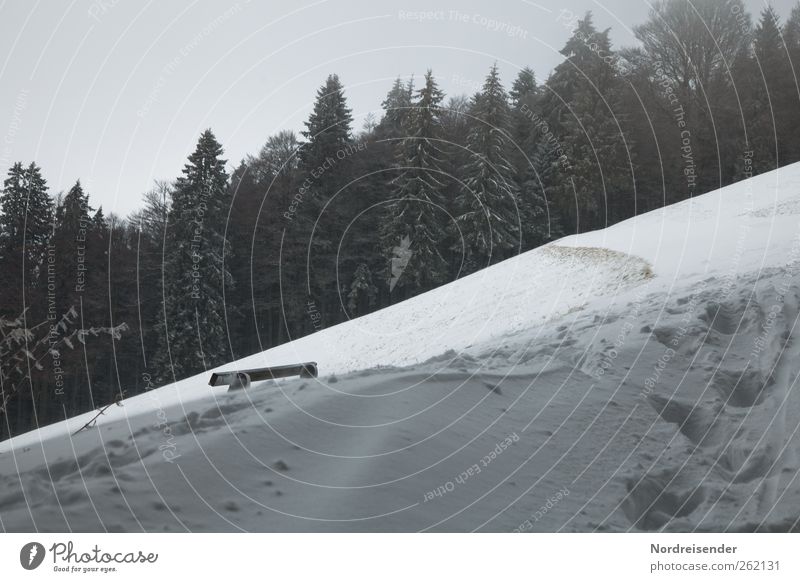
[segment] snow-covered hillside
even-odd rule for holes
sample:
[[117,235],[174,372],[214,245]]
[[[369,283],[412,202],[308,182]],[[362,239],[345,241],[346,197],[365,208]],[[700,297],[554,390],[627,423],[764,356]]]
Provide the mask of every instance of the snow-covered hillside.
[[207,373],[131,398],[101,417],[97,427],[70,436],[92,416],[85,415],[0,443],[0,524],[4,530],[61,530],[468,531],[783,530],[798,529],[800,490],[797,455],[800,400],[795,384],[800,366],[800,343],[796,342],[800,272],[800,163],[598,231],[562,239],[416,298],[221,368],[232,369],[317,360],[321,378],[257,383],[244,392],[209,387]]

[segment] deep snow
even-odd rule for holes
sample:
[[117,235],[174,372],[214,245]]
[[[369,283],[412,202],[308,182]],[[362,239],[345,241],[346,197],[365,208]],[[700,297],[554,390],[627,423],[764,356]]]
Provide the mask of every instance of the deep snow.
[[5,531],[54,530],[465,531],[786,530],[798,528],[800,492],[797,452],[800,402],[795,385],[800,364],[796,334],[800,262],[800,163],[601,230],[560,240],[406,302],[258,354],[222,369],[317,360],[321,378],[259,383],[236,394],[207,386],[207,373],[131,398],[101,417],[98,427],[69,436],[92,416],[88,414],[0,443],[0,524]]

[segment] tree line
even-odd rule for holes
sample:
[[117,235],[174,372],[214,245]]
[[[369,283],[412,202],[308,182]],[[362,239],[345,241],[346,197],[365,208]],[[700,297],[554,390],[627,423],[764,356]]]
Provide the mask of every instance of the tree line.
[[800,4],[783,24],[771,8],[765,8],[754,23],[740,0],[664,0],[654,4],[647,21],[634,29],[639,46],[615,50],[607,30],[596,30],[590,12],[576,19],[565,10],[557,18],[570,31],[561,62],[541,84],[530,67],[519,70],[507,90],[495,64],[478,93],[445,97],[430,69],[422,78],[397,78],[384,98],[380,120],[370,114],[357,130],[341,79],[332,73],[319,89],[303,132],[282,131],[268,138],[261,151],[230,167],[214,132],[205,130],[177,180],[159,183],[145,195],[142,209],[123,219],[94,208],[79,181],[65,193],[51,193],[36,163],[12,165],[0,193],[0,414],[0,436],[8,436],[116,401],[123,391],[130,396],[394,304],[568,234],[597,229],[800,159],[800,94],[792,65],[800,59]]

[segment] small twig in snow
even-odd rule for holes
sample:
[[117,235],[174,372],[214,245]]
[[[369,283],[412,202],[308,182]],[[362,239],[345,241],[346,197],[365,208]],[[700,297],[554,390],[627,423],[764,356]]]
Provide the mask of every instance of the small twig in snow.
[[118,406],[123,406],[122,402],[125,392],[124,390],[117,395],[115,401],[106,405],[98,410],[97,414],[84,425],[71,435],[74,436],[83,430],[91,428],[96,425],[97,420],[99,416],[104,415],[107,410],[112,406],[116,404]]

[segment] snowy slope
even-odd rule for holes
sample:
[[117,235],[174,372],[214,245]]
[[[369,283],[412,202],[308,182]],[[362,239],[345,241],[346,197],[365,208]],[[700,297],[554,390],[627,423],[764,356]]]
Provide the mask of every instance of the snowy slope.
[[795,340],[800,239],[800,165],[796,164],[602,230],[562,239],[401,304],[325,330],[224,367],[230,369],[308,360],[320,362],[321,379],[255,384],[245,393],[207,387],[207,373],[132,398],[109,410],[96,428],[69,436],[89,418],[89,414],[0,443],[0,523],[5,530],[316,530],[320,531],[469,530],[530,531],[792,529],[798,516],[797,439],[800,399],[793,389],[800,365]]

